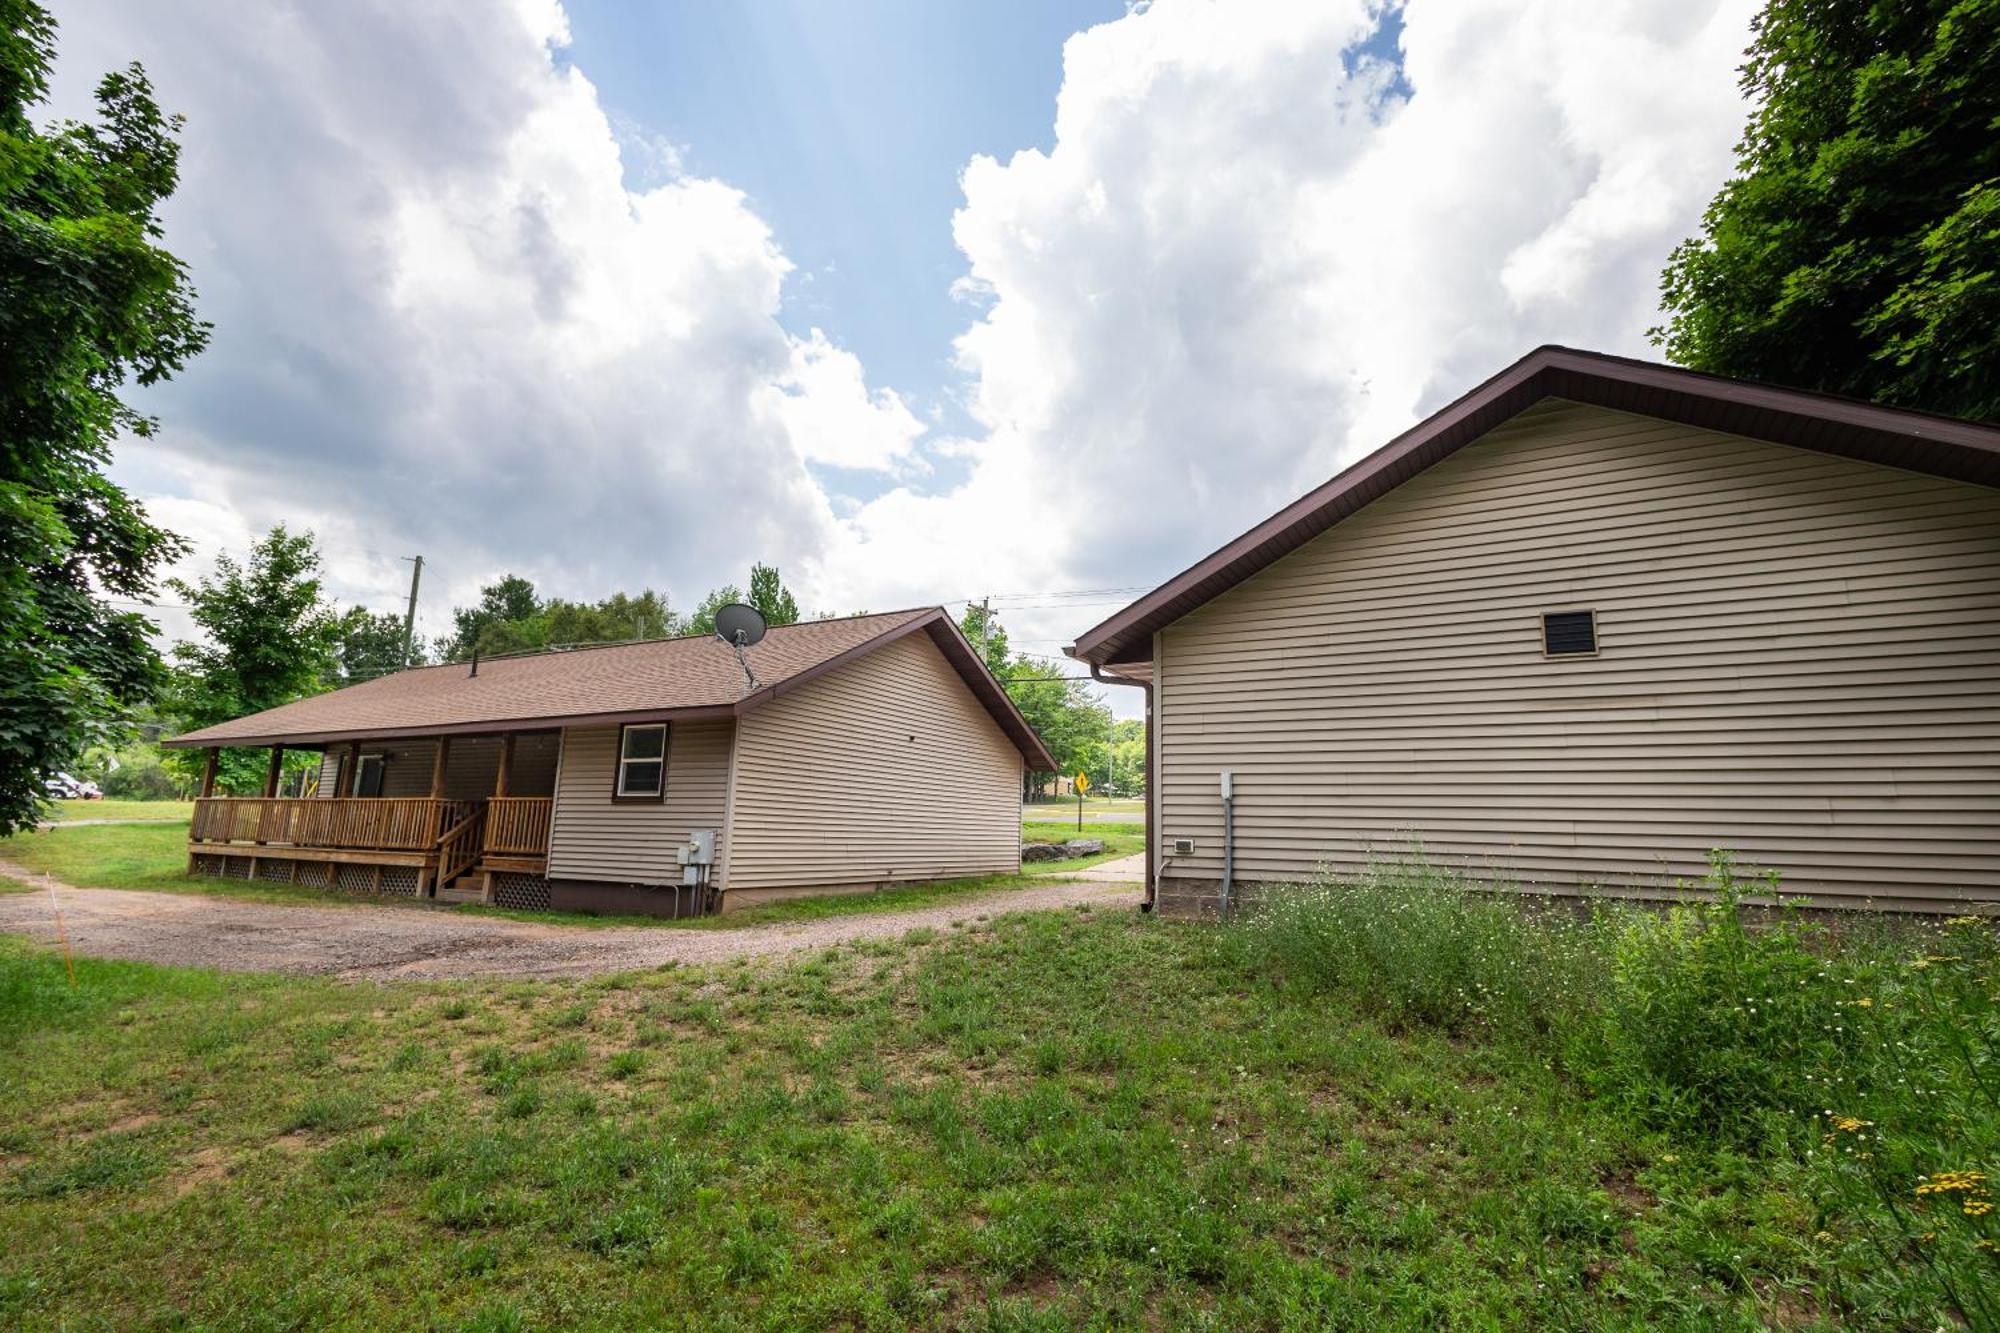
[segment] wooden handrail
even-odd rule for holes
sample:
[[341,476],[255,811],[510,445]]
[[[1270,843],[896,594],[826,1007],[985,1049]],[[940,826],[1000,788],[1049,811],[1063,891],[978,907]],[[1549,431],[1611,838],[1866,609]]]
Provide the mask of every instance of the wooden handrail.
[[486,803],[484,850],[489,854],[538,857],[547,855],[552,811],[552,797],[492,797]]
[[438,865],[435,883],[440,889],[477,863],[481,856],[482,836],[485,814],[484,807],[474,806],[471,811],[444,831],[438,842]]
[[243,843],[318,849],[428,852],[445,832],[478,809],[476,803],[427,797],[399,798],[259,798],[211,797],[196,800],[190,826],[190,842]]

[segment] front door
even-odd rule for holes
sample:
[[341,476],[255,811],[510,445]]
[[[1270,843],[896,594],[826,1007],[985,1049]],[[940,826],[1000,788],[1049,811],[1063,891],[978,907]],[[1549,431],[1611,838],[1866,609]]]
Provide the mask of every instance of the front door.
[[360,797],[378,797],[382,794],[384,774],[383,756],[379,754],[365,754],[360,756],[353,794]]

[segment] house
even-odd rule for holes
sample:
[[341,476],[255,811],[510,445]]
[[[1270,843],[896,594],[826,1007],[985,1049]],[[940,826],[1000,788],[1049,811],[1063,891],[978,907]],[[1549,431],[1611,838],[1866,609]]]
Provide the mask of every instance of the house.
[[1149,897],[1165,911],[1202,912],[1266,886],[1414,852],[1482,879],[1550,892],[1652,895],[1699,874],[1714,847],[1820,903],[1951,911],[2000,903],[2000,428],[1554,347],[1541,348],[1081,636],[1069,650],[1102,677],[1146,686],[1152,726]]
[[[866,891],[894,883],[1018,870],[1023,770],[1054,767],[1045,747],[944,611],[930,608],[777,627],[743,653],[709,635],[415,668],[181,736],[166,744],[209,749],[209,766],[190,826],[189,872],[523,907],[680,915],[737,908],[797,894]],[[270,747],[269,776],[262,797],[216,797],[212,784],[219,747]],[[315,797],[276,797],[283,752],[300,748],[323,753]]]

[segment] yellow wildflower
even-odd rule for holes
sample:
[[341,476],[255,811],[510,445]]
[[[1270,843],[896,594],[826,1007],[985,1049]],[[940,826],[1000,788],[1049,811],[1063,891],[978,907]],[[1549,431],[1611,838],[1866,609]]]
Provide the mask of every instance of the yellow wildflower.
[[1872,1125],[1872,1122],[1849,1116],[1835,1116],[1832,1121],[1834,1128],[1840,1131],[1850,1133],[1856,1133]]
[[1966,1170],[1941,1172],[1924,1180],[1914,1189],[1918,1198],[1931,1195],[1965,1194],[1971,1196],[1984,1196],[1987,1177],[1983,1172]]
[[1872,998],[1864,997],[1854,999],[1851,1003],[1853,1007],[1864,1008],[1869,1008],[1873,1007],[1874,1002]]
[[1994,1205],[1990,1201],[1982,1199],[1968,1199],[1962,1203],[1962,1213],[1969,1217],[1983,1216],[1992,1213]]

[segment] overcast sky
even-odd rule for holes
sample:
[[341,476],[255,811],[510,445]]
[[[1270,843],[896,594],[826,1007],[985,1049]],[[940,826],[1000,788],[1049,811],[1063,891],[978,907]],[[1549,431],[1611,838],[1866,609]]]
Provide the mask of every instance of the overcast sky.
[[1750,0],[1415,0],[1398,12],[1364,1],[1111,4],[766,1],[740,6],[631,0],[182,0],[62,0],[56,112],[78,114],[103,70],[142,59],[166,108],[187,115],[182,189],[166,211],[167,243],[190,264],[215,341],[178,381],[138,400],[164,421],[158,440],[121,449],[115,473],[197,546],[196,568],[279,520],[320,534],[340,600],[399,611],[411,553],[427,556],[422,628],[435,635],[480,584],[510,570],[568,597],[655,586],[682,607],[769,559],[813,610],[873,610],[994,595],[1022,647],[1055,654],[1062,642],[1541,342],[1649,356],[1659,268],[1727,174],[1745,112],[1736,84]]

